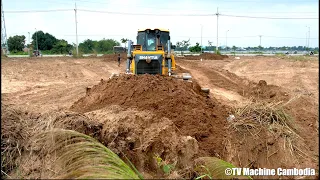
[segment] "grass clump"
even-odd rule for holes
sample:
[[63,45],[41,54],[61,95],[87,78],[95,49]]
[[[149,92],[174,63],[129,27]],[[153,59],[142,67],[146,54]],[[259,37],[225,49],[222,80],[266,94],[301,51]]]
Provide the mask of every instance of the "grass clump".
[[75,58],[81,58],[85,57],[83,56],[83,52],[79,51],[78,54],[78,56],[75,50],[72,54],[72,57]]
[[298,139],[303,140],[295,131],[294,120],[292,116],[291,116],[285,111],[284,106],[292,101],[292,99],[286,103],[282,104],[282,102],[274,103],[257,102],[253,102],[249,103],[243,107],[235,109],[234,114],[235,117],[230,123],[229,129],[230,128],[242,134],[250,134],[254,137],[258,139],[260,133],[265,131],[271,133],[275,137],[282,137],[285,141],[288,147],[291,155],[293,155],[295,150],[299,149],[296,143]]
[[229,175],[228,176],[227,171],[233,168],[237,168],[235,166],[227,162],[215,157],[201,157],[197,159],[196,160],[196,165],[195,172],[199,175],[196,179],[208,178],[211,179],[238,179],[236,178],[243,179],[252,179],[250,176],[236,175],[231,174]]
[[310,56],[292,56],[291,55],[290,60],[297,61],[303,61],[310,60]]
[[33,143],[41,146],[43,150],[48,151],[44,154],[54,154],[58,157],[55,161],[56,165],[58,164],[60,168],[55,175],[55,178],[62,179],[81,178],[79,179],[95,178],[118,179],[139,179],[143,177],[140,176],[125,163],[113,152],[90,136],[70,130],[56,129],[43,132],[37,135]]
[[19,163],[19,159],[25,149],[25,145],[29,137],[32,132],[32,128],[30,128],[32,123],[26,116],[22,110],[14,109],[6,105],[2,104],[1,107],[1,178],[10,178],[9,174],[12,170],[16,169]]

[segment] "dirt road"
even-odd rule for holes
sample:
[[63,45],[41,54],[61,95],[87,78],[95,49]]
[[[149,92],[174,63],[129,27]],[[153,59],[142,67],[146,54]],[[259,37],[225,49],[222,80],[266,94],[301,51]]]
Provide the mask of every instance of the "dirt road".
[[86,91],[86,87],[95,85],[102,79],[108,79],[112,73],[118,73],[125,67],[123,62],[119,68],[116,61],[112,62],[107,62],[103,59],[93,58],[82,59],[60,58],[23,59],[17,57],[16,59],[2,60],[2,100],[18,106],[23,106],[26,108],[43,112],[55,109],[67,108],[71,106],[75,99],[78,99],[84,95]]
[[[205,86],[211,87],[215,95],[222,98],[227,97],[228,100],[243,100],[236,91],[244,84],[244,85],[248,84],[248,80],[258,83],[260,80],[264,80],[269,84],[279,86],[296,95],[306,95],[315,100],[314,103],[318,103],[319,90],[318,87],[319,79],[318,75],[319,69],[318,62],[316,57],[311,57],[310,60],[304,60],[300,61],[289,59],[280,59],[276,57],[242,57],[239,61],[231,57],[224,60],[185,61],[178,61],[179,65],[192,72],[194,78],[198,79]],[[223,88],[223,92],[221,94],[221,88]],[[230,74],[231,72],[235,74]]]

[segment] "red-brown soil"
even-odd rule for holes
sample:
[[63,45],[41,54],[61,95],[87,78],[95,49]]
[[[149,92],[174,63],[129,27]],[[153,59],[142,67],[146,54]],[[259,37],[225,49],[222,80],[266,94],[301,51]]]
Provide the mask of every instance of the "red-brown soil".
[[201,148],[203,155],[209,155],[214,156],[222,153],[223,149],[222,145],[223,135],[227,114],[226,109],[213,99],[211,99],[201,92],[200,86],[195,82],[186,82],[168,77],[148,75],[138,76],[132,76],[124,75],[106,81],[102,81],[91,89],[88,93],[71,107],[71,110],[83,113],[103,108],[112,105],[120,105],[123,107],[137,108],[140,110],[148,110],[156,114],[158,119],[165,117],[173,121],[175,125],[183,135],[195,137]]
[[[89,59],[57,58],[25,59],[2,59],[2,100],[2,113],[2,148],[11,148],[12,156],[16,166],[12,162],[6,170],[12,178],[54,178],[54,170],[49,160],[44,159],[45,155],[30,147],[30,141],[33,134],[46,129],[57,128],[72,129],[94,137],[123,158],[123,152],[147,178],[161,178],[166,177],[155,164],[155,153],[170,163],[177,162],[175,172],[181,175],[177,178],[191,178],[190,169],[195,158],[201,156],[215,156],[228,161],[239,167],[300,168],[318,168],[318,132],[318,102],[317,75],[318,65],[310,61],[297,62],[261,57],[254,59],[242,57],[237,61],[232,59],[209,61],[187,60],[177,59],[178,72],[190,72],[194,82],[187,82],[167,77],[146,75],[140,76],[122,76],[107,80],[111,73],[124,72],[126,63],[121,62],[121,66],[117,67],[116,56],[108,54],[106,57]],[[283,107],[294,119],[292,128],[302,138],[292,141],[299,149],[294,149],[295,156],[291,156],[288,148],[284,149],[285,134],[270,134],[268,127],[240,133],[233,130],[227,120],[229,113],[249,100],[273,102],[286,101],[296,97]],[[200,92],[200,86],[210,88],[209,96]],[[87,86],[94,86],[86,93]]]
[[212,53],[203,53],[198,56],[188,55],[183,56],[185,57],[179,57],[176,59],[192,60],[202,60],[200,59],[205,60],[222,60],[228,58],[228,56],[226,55],[220,55]]

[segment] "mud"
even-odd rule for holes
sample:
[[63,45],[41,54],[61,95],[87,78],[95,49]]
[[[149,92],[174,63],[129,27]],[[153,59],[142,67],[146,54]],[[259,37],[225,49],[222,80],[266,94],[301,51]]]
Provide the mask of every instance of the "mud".
[[[117,54],[106,54],[102,56],[103,61],[116,61],[117,63],[118,59],[118,55],[119,53],[115,53]],[[121,60],[121,61],[126,62],[127,58],[127,54],[125,53],[120,53]]]

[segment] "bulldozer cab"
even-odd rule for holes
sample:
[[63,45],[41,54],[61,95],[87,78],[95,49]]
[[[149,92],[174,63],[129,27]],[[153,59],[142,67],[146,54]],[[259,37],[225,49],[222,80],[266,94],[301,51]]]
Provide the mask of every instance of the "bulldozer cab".
[[144,29],[146,30],[140,30],[138,31],[137,40],[137,44],[142,46],[142,51],[155,51],[157,50],[157,46],[163,46],[163,49],[167,49],[168,45],[167,43],[170,38],[169,31],[167,30],[163,30],[157,29],[153,30],[149,29]]
[[[169,31],[168,29],[140,29],[138,31],[136,44],[128,47],[126,73],[137,74],[155,74],[168,75],[170,76],[175,69],[175,62],[174,55],[172,52],[173,46],[171,46]],[[129,44],[131,44],[131,40],[129,40]]]

